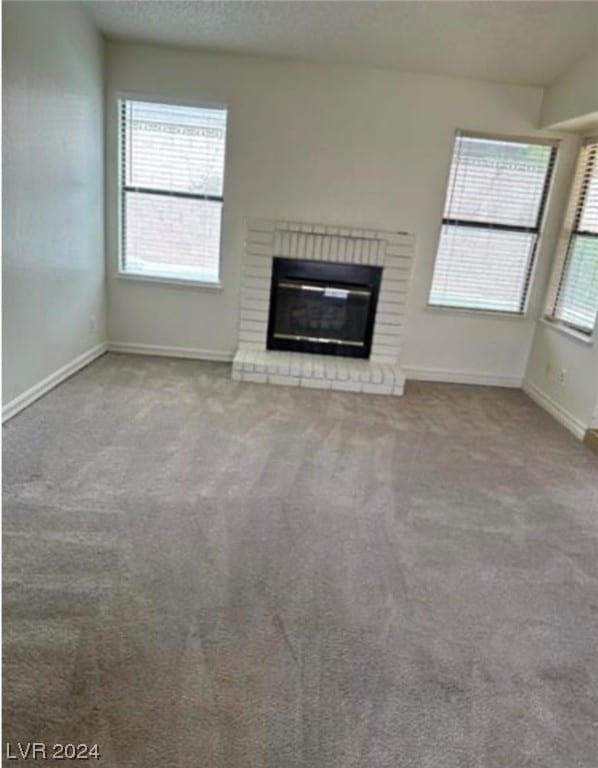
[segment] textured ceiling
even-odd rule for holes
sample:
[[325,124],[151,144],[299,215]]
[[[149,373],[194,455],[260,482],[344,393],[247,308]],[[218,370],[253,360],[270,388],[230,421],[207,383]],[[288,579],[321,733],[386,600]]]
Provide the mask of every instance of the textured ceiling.
[[196,47],[210,50],[293,57],[309,60],[356,64],[432,74],[447,74],[522,85],[548,85],[598,40],[598,2],[508,2],[504,0],[467,2],[417,0],[409,2],[320,2],[313,0],[290,2],[178,0],[122,0],[115,2],[92,0],[86,3],[98,25],[107,37]]

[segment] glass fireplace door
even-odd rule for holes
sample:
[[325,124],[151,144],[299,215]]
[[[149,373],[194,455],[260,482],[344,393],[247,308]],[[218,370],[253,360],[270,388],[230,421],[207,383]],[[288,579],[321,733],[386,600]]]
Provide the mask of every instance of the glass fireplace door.
[[332,344],[342,343],[358,347],[365,347],[365,335],[372,292],[369,288],[343,285],[328,286],[306,281],[287,279],[279,281],[274,330],[274,337]]
[[268,349],[274,349],[369,358],[382,269],[370,266],[275,258],[273,266],[268,333]]

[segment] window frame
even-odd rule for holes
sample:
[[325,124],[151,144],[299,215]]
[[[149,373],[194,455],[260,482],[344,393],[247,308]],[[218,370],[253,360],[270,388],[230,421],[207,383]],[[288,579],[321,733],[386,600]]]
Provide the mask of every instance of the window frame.
[[598,312],[595,319],[593,327],[589,329],[578,325],[557,316],[557,312],[561,295],[572,259],[576,236],[598,238],[598,233],[578,229],[583,209],[586,193],[582,182],[578,181],[584,174],[582,163],[583,151],[586,146],[596,144],[597,148],[592,160],[592,166],[598,166],[598,135],[584,138],[578,151],[566,209],[551,279],[550,291],[547,300],[543,319],[551,326],[583,341],[592,343],[598,326]]
[[[117,277],[123,279],[158,284],[162,283],[177,286],[184,286],[217,291],[223,291],[222,276],[222,250],[225,190],[226,186],[227,154],[229,135],[229,105],[223,102],[197,101],[167,97],[160,95],[126,91],[117,91],[115,95],[117,140],[116,145],[117,152],[116,161],[117,189]],[[150,189],[126,186],[124,182],[124,160],[123,133],[121,120],[122,106],[128,101],[146,102],[168,106],[219,110],[226,111],[226,120],[222,185],[222,197],[218,198],[221,203],[221,227],[218,251],[218,279],[213,281],[198,279],[175,274],[171,276],[160,273],[144,273],[127,270],[126,265],[124,241],[126,228],[124,198],[127,191],[161,194]],[[166,190],[162,193],[166,197],[177,197],[199,199],[216,199],[215,196],[197,195]]]
[[[433,311],[465,313],[512,318],[524,318],[527,313],[536,264],[536,258],[543,231],[547,207],[554,179],[560,140],[555,138],[497,134],[459,129],[454,133],[443,203],[443,213],[437,238],[435,254],[426,302],[426,308]],[[462,219],[444,216],[449,192],[449,186],[455,153],[456,142],[460,138],[470,138],[490,141],[520,143],[551,147],[551,152],[544,181],[536,222],[534,227]],[[474,229],[525,233],[535,235],[535,240],[530,256],[523,290],[518,310],[511,310],[442,304],[431,301],[431,296],[437,258],[444,226],[460,226]]]

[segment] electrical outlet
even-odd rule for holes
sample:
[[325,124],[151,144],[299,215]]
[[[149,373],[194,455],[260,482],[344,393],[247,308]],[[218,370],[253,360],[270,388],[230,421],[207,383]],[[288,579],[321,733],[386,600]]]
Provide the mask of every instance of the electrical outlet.
[[548,379],[549,378],[551,377],[552,369],[551,363],[548,361],[545,366],[545,375]]
[[97,323],[96,319],[94,315],[89,316],[89,331],[92,335],[96,332],[97,328]]
[[561,368],[558,375],[558,382],[562,385],[566,382],[567,373],[566,369],[562,368]]

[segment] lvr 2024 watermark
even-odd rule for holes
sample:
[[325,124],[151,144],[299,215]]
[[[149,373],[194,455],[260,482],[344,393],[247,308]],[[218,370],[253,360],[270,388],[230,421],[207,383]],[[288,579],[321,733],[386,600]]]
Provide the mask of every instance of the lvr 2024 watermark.
[[85,744],[63,743],[48,744],[41,742],[18,742],[14,743],[6,742],[5,747],[5,759],[10,760],[69,760],[100,759],[101,755],[99,745],[95,744],[91,745]]

